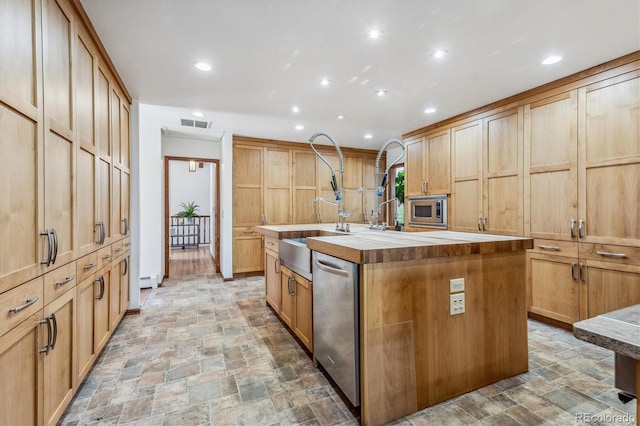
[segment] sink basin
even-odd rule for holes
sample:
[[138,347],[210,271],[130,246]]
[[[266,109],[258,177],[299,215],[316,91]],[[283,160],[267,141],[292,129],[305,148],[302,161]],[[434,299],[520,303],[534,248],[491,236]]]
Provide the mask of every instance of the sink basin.
[[280,240],[279,248],[280,262],[281,264],[309,280],[312,281],[311,262],[311,250],[306,245],[306,238],[298,238],[284,239]]

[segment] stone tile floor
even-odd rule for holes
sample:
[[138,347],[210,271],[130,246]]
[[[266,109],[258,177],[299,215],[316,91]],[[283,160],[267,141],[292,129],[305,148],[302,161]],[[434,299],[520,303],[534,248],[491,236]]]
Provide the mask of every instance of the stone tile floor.
[[[62,425],[90,424],[157,425],[354,425],[358,422],[322,374],[312,366],[311,360],[264,302],[264,281],[262,277],[251,277],[224,283],[218,275],[172,278],[147,296],[140,315],[126,316],[112,337],[61,420]],[[622,405],[613,384],[613,353],[576,339],[569,332],[529,320],[529,372],[466,394],[394,422],[398,425],[620,425],[635,424],[635,401]]]

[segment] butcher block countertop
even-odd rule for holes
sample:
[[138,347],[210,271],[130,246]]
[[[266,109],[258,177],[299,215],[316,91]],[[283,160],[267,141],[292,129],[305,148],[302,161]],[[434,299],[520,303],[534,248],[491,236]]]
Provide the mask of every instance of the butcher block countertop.
[[307,237],[308,248],[356,263],[365,264],[413,260],[481,254],[498,253],[527,250],[533,247],[533,239],[529,238],[447,231],[405,232],[370,230],[367,225],[351,224],[351,233],[336,232],[333,224],[295,224],[293,225],[272,225],[256,226],[256,231],[266,236],[278,239]]

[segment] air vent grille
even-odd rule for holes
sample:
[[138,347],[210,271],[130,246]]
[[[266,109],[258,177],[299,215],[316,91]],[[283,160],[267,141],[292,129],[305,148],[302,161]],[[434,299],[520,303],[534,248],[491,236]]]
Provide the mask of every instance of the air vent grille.
[[181,118],[180,121],[180,125],[182,126],[194,128],[198,128],[207,129],[211,128],[212,121],[204,121],[189,119]]

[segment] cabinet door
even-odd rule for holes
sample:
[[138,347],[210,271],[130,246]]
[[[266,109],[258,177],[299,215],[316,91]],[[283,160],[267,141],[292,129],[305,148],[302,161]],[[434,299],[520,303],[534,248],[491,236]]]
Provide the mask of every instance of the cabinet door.
[[542,238],[568,241],[573,239],[571,231],[571,219],[577,220],[577,91],[571,91],[524,106],[525,182],[525,234],[535,238]]
[[312,307],[313,303],[312,292],[312,286],[311,282],[294,273],[295,283],[295,321],[294,332],[307,348],[313,352],[313,316]]
[[363,205],[362,194],[358,190],[363,187],[363,159],[358,157],[344,156],[344,186],[345,190],[344,199],[344,208],[345,214],[349,214],[344,221],[357,223],[363,221]]
[[579,320],[579,266],[576,259],[558,256],[533,254],[528,252],[527,256],[528,266],[527,270],[529,290],[529,311],[570,324]]
[[280,262],[277,254],[269,250],[265,250],[265,294],[266,300],[276,312],[280,311],[281,290],[280,273]]
[[97,83],[95,89],[96,131],[96,145],[98,152],[97,176],[98,174],[97,185],[98,201],[96,222],[101,222],[105,228],[105,244],[111,243],[113,235],[111,225],[112,210],[111,187],[112,183],[111,148],[109,120],[110,101],[109,96],[109,82],[107,77],[101,68],[98,68],[97,77]]
[[74,197],[74,149],[73,138],[72,97],[71,48],[73,42],[72,29],[72,15],[67,1],[43,0],[43,44],[44,60],[43,64],[44,86],[44,142],[45,222],[45,227],[55,230],[57,237],[56,251],[58,263],[66,263],[74,258],[74,211],[73,207]]
[[424,162],[425,150],[425,144],[424,137],[418,140],[412,141],[406,143],[405,170],[405,195],[407,196],[424,195],[425,191],[424,184],[425,179],[424,176],[425,166]]
[[128,253],[122,258],[121,263],[120,282],[121,310],[123,316],[129,308],[130,302],[130,278],[129,269],[130,257]]
[[122,265],[121,259],[117,259],[111,263],[110,276],[111,282],[109,287],[110,291],[109,296],[109,330],[114,331],[120,320],[122,312],[121,307],[121,276],[123,264]]
[[281,281],[281,294],[280,317],[290,328],[293,328],[295,317],[295,282],[293,276],[293,272],[282,265],[280,269],[281,273],[280,275]]
[[316,158],[315,154],[306,152],[292,151],[293,161],[293,223],[299,224],[302,223],[315,223],[319,221],[317,215],[316,209],[313,208],[313,201],[317,194],[316,189],[317,189]]
[[483,216],[482,179],[482,121],[475,121],[465,125],[453,128],[452,131],[453,181],[451,209],[451,229],[459,231],[479,232],[479,221]]
[[[379,203],[385,202],[391,192],[395,183],[391,177],[388,178],[386,189],[381,197],[377,197],[377,187],[380,182],[376,183],[375,164],[375,159],[371,158],[362,158],[362,186],[365,191],[362,194],[363,212],[362,216],[358,221],[366,222],[375,220],[370,214],[377,211]],[[379,222],[386,221],[387,206],[393,206],[390,203],[380,208]],[[386,166],[381,159],[380,171],[384,173]],[[396,157],[390,160],[395,160],[397,156]]]
[[94,71],[95,67],[91,44],[86,41],[83,33],[78,33],[75,42],[74,69],[75,75],[76,140],[79,145],[77,157],[77,191],[78,217],[77,228],[79,255],[83,255],[95,249],[100,234],[96,226],[98,220],[97,215],[97,160],[99,153],[95,141],[94,90]]
[[43,317],[43,311],[40,310],[6,334],[0,337],[0,393],[0,425],[38,425],[43,423],[42,409],[43,371],[43,355],[38,351],[47,344],[46,326],[39,324]]
[[586,309],[582,309],[581,319],[587,319],[608,312],[620,309],[640,303],[640,266],[625,265],[586,260],[584,265],[580,265],[583,269],[583,289],[586,282]]
[[77,383],[81,383],[91,367],[97,353],[93,335],[95,320],[95,288],[99,288],[99,284],[95,280],[93,275],[78,284],[77,289],[77,345],[74,352],[77,362],[77,368],[78,374]]
[[263,157],[263,148],[247,147],[234,145],[233,152],[233,217],[234,227],[252,226],[262,224],[264,211],[262,194],[263,188],[263,175],[262,171]]
[[264,269],[263,262],[263,236],[252,233],[245,236],[235,236],[233,243],[233,273],[239,273],[261,271]]
[[264,204],[265,208],[264,213],[264,222],[267,224],[290,224],[292,219],[291,206],[291,157],[289,149],[266,148],[265,153],[265,179]]
[[451,161],[451,154],[450,131],[448,129],[426,137],[426,155],[425,162],[427,173],[425,188],[427,194],[431,195],[442,194],[449,194],[451,191],[451,171],[450,167]]
[[484,219],[483,230],[496,234],[513,235],[522,235],[524,227],[523,209],[524,205],[523,183],[522,130],[522,107],[515,110],[509,111],[484,119],[484,162],[483,169]]
[[100,352],[108,340],[110,328],[109,316],[111,279],[111,270],[107,268],[97,274],[94,289],[94,297],[95,303],[94,318],[94,342],[97,354]]
[[44,355],[44,416],[45,424],[51,424],[55,425],[62,415],[66,407],[71,400],[75,391],[76,383],[75,379],[74,336],[76,321],[76,291],[74,287],[45,307],[44,318],[50,318],[55,324],[52,345],[50,352]]
[[640,245],[640,177],[640,76],[640,70],[635,72],[579,89],[579,115],[584,118],[583,132],[580,133],[578,159],[579,217],[585,221],[582,241],[636,246]]
[[[319,195],[322,198],[331,202],[337,202],[333,191],[331,187],[331,171],[327,165],[317,157],[317,168]],[[337,222],[338,220],[337,207],[325,202],[318,201],[316,204],[316,212],[319,214],[320,222],[326,223]],[[324,153],[322,154],[325,159],[334,169],[337,184],[340,185],[339,160],[337,155],[333,154]]]

